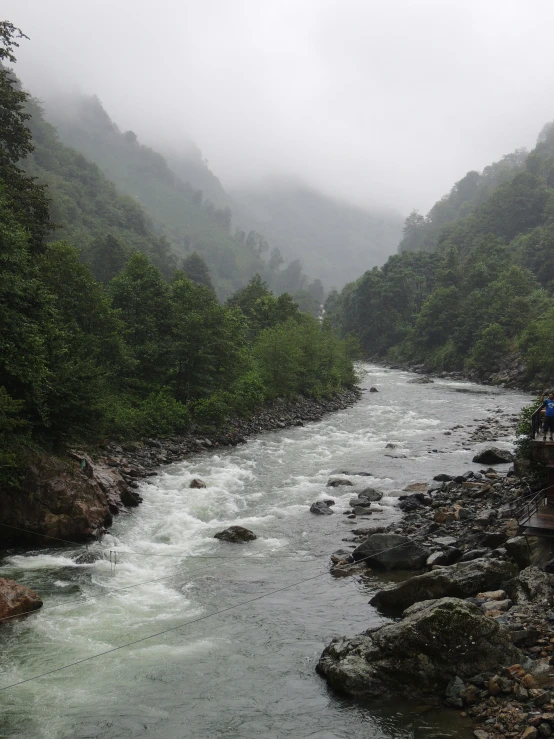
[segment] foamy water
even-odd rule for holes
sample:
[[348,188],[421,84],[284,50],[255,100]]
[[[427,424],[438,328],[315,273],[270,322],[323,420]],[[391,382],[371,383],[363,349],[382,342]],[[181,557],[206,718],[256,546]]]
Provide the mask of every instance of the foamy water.
[[[407,483],[428,480],[438,472],[460,473],[470,468],[475,446],[466,441],[469,428],[443,436],[454,424],[475,425],[493,407],[516,413],[529,398],[518,394],[441,380],[431,385],[406,385],[408,374],[366,366],[365,386],[377,385],[379,394],[365,394],[356,406],[306,426],[261,435],[242,447],[203,453],[164,468],[141,487],[144,504],[118,519],[104,540],[88,547],[104,557],[91,565],[75,565],[74,558],[86,548],[40,551],[4,557],[0,574],[30,585],[44,597],[45,606],[38,614],[0,627],[0,688],[188,622],[312,577],[308,582],[84,663],[0,692],[0,736],[45,739],[97,737],[322,737],[412,737],[410,708],[350,706],[329,692],[313,670],[322,648],[335,634],[353,633],[385,621],[366,603],[379,580],[332,579],[327,572],[329,553],[342,547],[353,523],[344,516],[353,489],[324,487],[331,473],[339,468],[372,473],[352,480],[384,490],[384,496],[372,517],[355,521],[354,526],[384,525],[399,515],[395,506],[398,493]],[[252,529],[259,538],[245,545],[231,545],[212,538],[219,529],[238,524]],[[316,517],[308,512],[310,503],[330,496],[336,501],[334,516]],[[206,481],[205,489],[188,488],[194,476]],[[450,736],[465,736],[448,726]],[[436,719],[444,729],[448,719]]]

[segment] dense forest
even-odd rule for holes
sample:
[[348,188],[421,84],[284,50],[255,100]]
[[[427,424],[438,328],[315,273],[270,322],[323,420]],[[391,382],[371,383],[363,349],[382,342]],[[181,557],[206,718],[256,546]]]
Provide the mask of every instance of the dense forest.
[[[110,117],[97,97],[59,96],[45,100],[45,116],[55,127],[63,143],[75,149],[100,167],[101,171],[123,192],[139,202],[152,219],[157,231],[166,235],[179,259],[195,251],[207,262],[218,296],[223,297],[243,286],[253,273],[258,272],[275,292],[290,292],[304,305],[308,294],[318,301],[320,285],[341,287],[366,267],[382,263],[395,250],[402,233],[402,218],[394,212],[369,211],[340,202],[300,183],[272,182],[227,192],[209,168],[199,149],[185,137],[178,145],[161,144],[159,152],[140,143],[134,131],[122,131]],[[312,279],[307,279],[303,266]]]
[[[40,145],[47,130],[50,137],[44,146],[49,153],[58,152],[56,159],[67,157],[67,150],[96,165],[103,176],[113,183],[129,202],[146,213],[150,229],[166,247],[173,264],[181,267],[184,260],[196,254],[206,263],[212,284],[221,300],[243,286],[257,272],[278,292],[300,293],[299,299],[306,301],[302,291],[313,294],[310,306],[315,313],[321,303],[316,285],[315,293],[298,260],[286,269],[281,256],[271,258],[269,245],[264,237],[253,229],[246,231],[233,225],[233,214],[227,202],[227,197],[221,185],[202,160],[199,151],[189,149],[187,158],[172,156],[173,169],[163,155],[140,143],[134,131],[122,131],[111,119],[97,97],[69,96],[50,101],[44,109],[48,124],[36,104],[32,110],[31,126]],[[37,173],[40,181],[52,186],[52,165],[48,159]],[[194,178],[195,185],[183,177]],[[37,151],[33,157],[42,161]]]
[[414,212],[407,218],[399,253],[389,258],[384,266],[366,272],[356,281],[329,296],[326,306],[328,316],[345,335],[351,332],[359,335],[365,355],[401,361],[421,362],[434,370],[472,370],[483,376],[500,368],[507,358],[523,364],[528,379],[552,380],[554,337],[554,123],[544,127],[532,152],[517,151],[479,173],[470,172],[424,217]]
[[222,304],[214,291],[205,262],[194,252],[179,266],[165,236],[156,233],[141,206],[132,197],[122,196],[93,163],[74,150],[63,145],[7,65],[15,62],[14,52],[22,35],[8,22],[0,23],[0,330],[0,481],[16,482],[28,448],[61,448],[69,441],[110,437],[135,438],[147,435],[169,436],[192,428],[220,427],[231,415],[248,415],[268,399],[300,393],[310,396],[327,395],[355,382],[349,343],[339,339],[330,325],[303,312],[287,292],[275,297],[259,274]]

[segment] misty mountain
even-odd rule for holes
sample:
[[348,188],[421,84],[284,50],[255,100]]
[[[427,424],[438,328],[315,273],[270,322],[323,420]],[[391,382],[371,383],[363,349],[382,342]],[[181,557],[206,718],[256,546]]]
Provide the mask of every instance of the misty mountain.
[[199,148],[191,140],[183,140],[180,145],[179,150],[160,146],[160,150],[172,171],[183,181],[192,185],[194,189],[202,191],[204,199],[210,201],[220,208],[232,206],[232,202],[219,180],[210,169]]
[[40,184],[47,186],[51,217],[55,227],[51,234],[51,239],[65,239],[75,244],[86,258],[92,245],[109,236],[122,246],[128,256],[134,250],[144,254],[167,275],[173,270],[174,264],[168,240],[161,233],[155,233],[150,218],[135,199],[119,193],[112,182],[107,179],[96,164],[89,161],[79,152],[61,142],[54,127],[44,120],[41,108],[33,99],[28,99],[25,110],[31,115],[28,123],[33,139],[34,149],[23,163],[26,171]]
[[[329,297],[326,307],[331,320],[346,333],[358,333],[364,352],[371,356],[420,363],[433,370],[463,370],[471,372],[473,377],[500,383],[510,381],[517,385],[535,380],[542,383],[551,381],[554,343],[554,122],[543,127],[533,152],[518,151],[486,169],[482,176],[472,172],[458,183],[431,211],[434,217],[459,202],[458,219],[453,206],[443,226],[432,233],[433,218],[419,225],[422,234],[432,235],[432,239],[419,241],[423,248],[410,247],[391,257],[382,268],[365,272],[359,279]],[[496,178],[499,184],[486,188],[487,181]],[[466,198],[462,195],[464,182],[468,185]]]
[[528,152],[524,149],[518,149],[512,153],[504,156],[498,161],[484,168],[482,172],[470,171],[453,186],[451,190],[435,203],[426,216],[421,215],[417,210],[412,211],[404,223],[403,236],[399,246],[399,251],[431,250],[436,247],[443,228],[448,224],[470,215],[493,195],[498,186],[511,180],[516,174],[524,169]]
[[[228,207],[217,207],[202,189],[184,180],[173,171],[161,154],[140,143],[134,131],[123,131],[113,122],[97,97],[73,96],[48,102],[45,109],[49,119],[55,126],[62,141],[80,152],[91,161],[95,162],[120,191],[130,196],[148,212],[157,231],[167,236],[171,243],[178,262],[195,252],[206,261],[218,292],[222,297],[241,287],[257,272],[266,275],[267,267],[257,248],[257,244],[234,238],[232,234],[232,213]],[[173,159],[181,171],[222,201],[222,187],[203,162],[199,150],[187,145],[188,156],[181,155]]]
[[277,247],[286,259],[300,259],[309,275],[320,279],[327,287],[340,287],[358,276],[361,271],[383,263],[396,250],[402,234],[402,220],[400,215],[392,211],[373,212],[339,201],[302,183],[268,181],[264,186],[245,188],[232,193],[237,204],[235,208],[237,220],[249,227],[262,232],[273,247]]

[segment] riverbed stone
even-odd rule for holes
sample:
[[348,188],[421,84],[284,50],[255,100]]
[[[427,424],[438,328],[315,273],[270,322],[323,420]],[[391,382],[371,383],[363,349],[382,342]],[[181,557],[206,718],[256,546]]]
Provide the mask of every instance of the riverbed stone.
[[353,482],[349,479],[337,477],[330,477],[327,483],[327,487],[353,486]]
[[515,536],[504,542],[504,547],[506,548],[508,555],[514,559],[520,568],[526,568],[530,563],[530,553],[529,546],[525,537],[521,536]]
[[189,484],[189,488],[195,489],[199,489],[206,488],[206,483],[202,480],[198,478],[194,478]]
[[3,619],[9,619],[15,616],[30,612],[41,608],[43,604],[42,600],[33,590],[10,579],[4,578],[0,578],[0,624]]
[[510,451],[498,448],[499,447],[488,447],[475,455],[472,461],[476,463],[487,464],[487,465],[508,463],[514,461],[514,456]]
[[363,633],[353,638],[335,638],[323,651],[317,667],[318,672],[326,678],[332,687],[345,694],[375,698],[385,695],[423,694],[445,690],[452,678],[468,679],[477,672],[495,672],[500,665],[522,660],[522,654],[511,642],[509,632],[492,619],[488,618],[473,604],[454,598],[443,598],[417,604],[406,611],[402,620]]
[[541,605],[548,609],[552,604],[552,588],[548,574],[544,572],[535,566],[529,566],[521,571],[515,578],[511,584],[510,593],[518,605],[527,604]]
[[384,611],[401,611],[417,602],[446,597],[469,598],[482,591],[498,589],[506,582],[515,576],[517,569],[516,565],[508,560],[486,559],[477,559],[470,562],[458,562],[448,567],[442,567],[422,574],[383,590],[378,590],[369,603]]
[[214,537],[220,540],[233,543],[238,543],[245,542],[257,539],[257,536],[250,530],[241,526],[231,526],[224,530],[215,534]]
[[353,551],[352,555],[356,561],[365,560],[371,567],[387,570],[419,569],[423,567],[429,554],[426,549],[407,537],[395,534],[377,533],[370,536]]
[[380,501],[383,497],[383,492],[376,489],[372,487],[367,486],[355,491],[357,492],[358,498],[365,499],[371,502],[376,502]]
[[92,564],[103,559],[104,557],[102,552],[92,550],[94,551],[86,551],[74,559],[75,564],[83,565],[86,564]]
[[334,514],[330,507],[325,501],[315,501],[310,507],[310,512],[317,515],[329,515]]

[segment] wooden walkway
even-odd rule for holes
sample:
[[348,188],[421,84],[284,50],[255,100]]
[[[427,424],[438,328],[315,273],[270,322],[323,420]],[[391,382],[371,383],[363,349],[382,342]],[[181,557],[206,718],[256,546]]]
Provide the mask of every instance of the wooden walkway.
[[521,518],[518,522],[521,534],[540,536],[554,536],[554,504],[546,504],[538,507],[531,515]]

